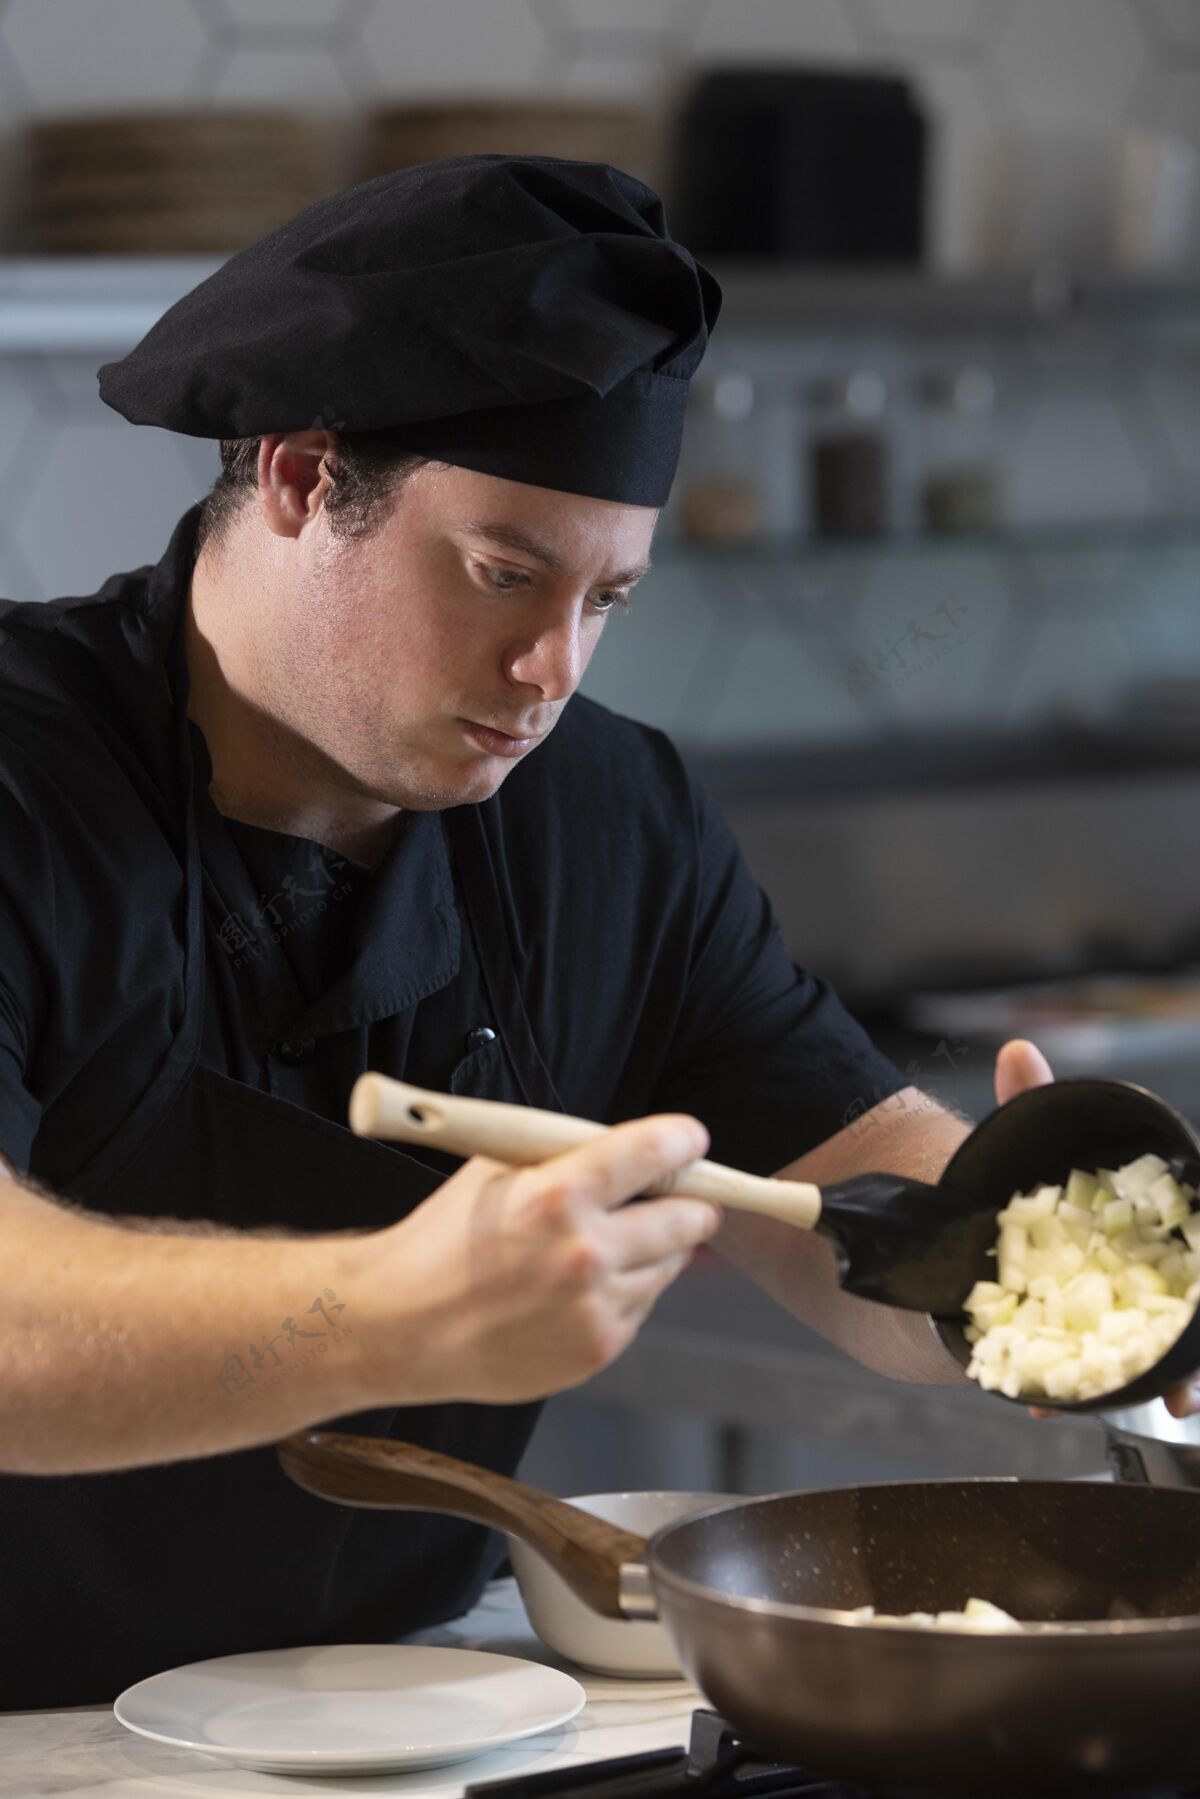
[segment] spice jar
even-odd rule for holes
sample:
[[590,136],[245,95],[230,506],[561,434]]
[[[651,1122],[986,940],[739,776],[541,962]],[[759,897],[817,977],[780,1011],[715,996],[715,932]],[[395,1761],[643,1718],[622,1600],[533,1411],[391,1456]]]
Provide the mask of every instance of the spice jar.
[[969,364],[959,368],[927,374],[918,383],[918,396],[927,410],[926,435],[928,446],[921,496],[923,527],[934,534],[993,530],[1000,522],[1003,509],[1002,489],[991,430],[991,417],[995,396],[995,382],[988,368]]
[[890,463],[888,443],[879,425],[887,405],[887,384],[879,372],[861,368],[840,381],[818,387],[814,396],[819,408],[817,425],[810,440],[809,461],[812,517],[816,533],[829,537],[879,536],[888,530],[890,519]]
[[759,466],[755,385],[747,373],[730,369],[705,382],[693,383],[686,476],[678,509],[683,532],[696,542],[714,545],[743,543],[759,536],[764,528],[764,508]]

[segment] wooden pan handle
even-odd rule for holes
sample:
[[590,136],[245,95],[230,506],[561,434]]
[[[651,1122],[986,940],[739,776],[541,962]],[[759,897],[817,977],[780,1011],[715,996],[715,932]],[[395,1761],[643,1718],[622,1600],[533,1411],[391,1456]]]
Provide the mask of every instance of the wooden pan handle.
[[[374,1072],[358,1078],[350,1096],[350,1125],[356,1134],[429,1144],[438,1149],[465,1156],[479,1154],[514,1165],[537,1163],[592,1141],[609,1130],[604,1124],[555,1112],[421,1089]],[[755,1176],[700,1158],[645,1190],[654,1197],[670,1194],[704,1198],[731,1209],[759,1213],[803,1228],[814,1229],[821,1215],[821,1191],[816,1185]]]
[[621,1567],[644,1562],[646,1540],[525,1484],[425,1448],[381,1438],[312,1429],[298,1433],[275,1445],[281,1468],[301,1487],[318,1497],[365,1508],[418,1510],[450,1514],[515,1535],[542,1556],[585,1604],[606,1617],[625,1617],[620,1597]]

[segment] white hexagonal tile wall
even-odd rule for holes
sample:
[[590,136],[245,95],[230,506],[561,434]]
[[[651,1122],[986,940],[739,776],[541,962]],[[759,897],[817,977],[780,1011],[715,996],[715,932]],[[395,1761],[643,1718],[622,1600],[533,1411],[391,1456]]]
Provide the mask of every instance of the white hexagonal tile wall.
[[1154,485],[1116,407],[1101,394],[1049,392],[1042,397],[1010,447],[1008,501],[1012,518],[1021,523],[1055,523],[1065,520],[1092,520],[1100,522],[1155,512]]
[[1152,26],[1166,43],[1200,53],[1200,9],[1195,0],[1141,0],[1141,7],[1148,16]]
[[1136,87],[1147,59],[1147,46],[1124,0],[1017,0],[1013,13],[993,53],[994,68],[1010,94],[1014,110],[1027,122],[1062,128],[1081,120],[1112,131]]
[[43,416],[54,425],[65,423],[112,422],[112,413],[98,398],[98,369],[108,358],[105,353],[57,354],[39,359],[39,375],[43,391],[40,409]]
[[[683,568],[658,569],[634,594],[629,616],[618,614],[608,621],[581,688],[601,703],[672,732],[681,720],[689,693],[693,692],[706,647],[722,628],[694,575]],[[684,737],[698,738],[700,731],[684,729]]]
[[375,10],[362,32],[362,48],[370,59],[380,96],[431,93],[454,96],[481,91],[528,91],[531,70],[545,53],[546,42],[525,0],[438,0],[435,6],[384,5]]
[[940,268],[961,269],[978,265],[980,258],[980,211],[1003,126],[993,107],[994,94],[976,66],[950,64],[924,67],[920,82],[921,95],[931,123],[928,190],[930,259]]
[[[1146,369],[1142,382],[1145,395],[1166,438],[1170,452],[1179,469],[1192,477],[1194,483],[1200,483],[1200,358],[1193,355],[1181,355],[1170,361],[1163,360]],[[1193,485],[1193,500],[1197,490]]]
[[227,15],[230,20],[256,34],[262,30],[277,27],[292,35],[298,29],[327,30],[331,27],[356,29],[358,20],[364,20],[371,8],[372,0],[218,0],[217,12]]
[[358,64],[347,51],[336,51],[320,45],[310,48],[294,47],[289,40],[287,47],[233,49],[218,61],[214,70],[204,75],[200,85],[206,98],[247,107],[263,103],[281,106],[309,105],[334,109],[344,107],[348,98],[357,99],[362,94],[363,78]]
[[[1139,681],[1150,679],[1193,684],[1200,661],[1200,612],[1196,598],[1196,551],[1180,547],[1142,562],[1135,602],[1122,609],[1115,621],[1125,645],[1129,678]],[[1183,715],[1172,707],[1172,712],[1182,727]]]
[[42,601],[49,597],[42,584],[37,573],[15,544],[0,532],[0,597],[10,600],[23,601]]
[[0,515],[0,524],[11,536],[24,516],[26,506],[37,487],[57,437],[61,408],[49,359],[30,356],[12,359],[6,366],[10,380],[22,398],[17,403],[23,422],[19,435],[14,434],[7,444],[3,472],[3,511]]
[[0,359],[0,530],[8,523],[7,508],[4,504],[4,483],[7,467],[34,415],[34,402],[29,388],[20,380],[20,372],[16,359]]
[[121,108],[140,109],[170,105],[185,93],[196,60],[204,51],[208,41],[187,0],[87,0],[14,0],[2,23],[4,40],[41,113],[79,113]]
[[736,564],[709,572],[708,585],[719,630],[709,637],[692,685],[673,723],[676,739],[704,744],[730,743],[747,746],[854,734],[862,725],[863,708],[848,676],[852,646],[842,630],[847,591],[854,587],[858,575],[839,558],[827,564],[808,563],[801,569],[746,567],[739,575]]
[[1159,84],[1159,94],[1153,117],[1153,123],[1161,128],[1200,142],[1200,67],[1195,70],[1177,69],[1164,75]]
[[172,434],[121,422],[63,426],[56,435],[41,477],[10,532],[14,544],[37,574],[46,595],[85,594],[97,589],[113,569],[105,565],[106,547],[117,537],[126,545],[124,566],[131,567],[160,558],[177,518],[199,497],[194,477],[172,447]]
[[664,75],[665,53],[656,46],[653,37],[648,34],[649,42],[640,51],[623,47],[621,53],[606,54],[598,47],[583,48],[569,60],[562,84],[562,91],[582,99],[593,99],[614,104],[652,102],[661,94]]
[[1130,678],[1130,649],[1115,617],[1102,613],[1090,616],[1086,607],[1062,614],[1045,614],[1029,619],[1031,638],[1029,653],[1006,681],[1005,707],[998,717],[1046,716],[1083,722],[1097,722],[1111,712],[1113,700]]
[[559,12],[564,23],[588,31],[620,30],[662,32],[685,31],[703,9],[697,7],[695,0],[549,0],[543,9],[548,16],[553,8]]
[[835,0],[806,0],[799,6],[795,0],[713,0],[712,7],[693,40],[695,54],[704,61],[720,59],[736,62],[821,58],[843,60],[857,54],[857,39],[844,10]]
[[951,47],[965,43],[978,43],[989,36],[993,28],[992,21],[1001,11],[1007,0],[938,0],[858,0],[861,10],[880,35],[921,38],[936,48],[937,39]]
[[196,438],[170,432],[172,446],[185,471],[185,479],[191,484],[189,504],[204,497],[220,471],[220,460],[218,444],[215,440]]
[[946,546],[926,554],[881,555],[869,575],[859,601],[851,635],[853,654],[845,676],[848,687],[875,711],[885,711],[893,719],[932,730],[951,724],[982,723],[1005,706],[1005,694],[995,692],[996,650],[1010,626],[1011,595],[1002,571],[980,553]]
[[9,47],[3,33],[3,15],[0,13],[0,116],[5,126],[9,127],[23,120],[25,116],[36,109],[36,101],[14,56]]

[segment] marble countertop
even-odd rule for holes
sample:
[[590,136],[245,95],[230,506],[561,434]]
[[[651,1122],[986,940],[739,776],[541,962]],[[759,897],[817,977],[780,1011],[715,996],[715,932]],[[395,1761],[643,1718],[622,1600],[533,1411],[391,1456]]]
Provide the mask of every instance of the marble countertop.
[[0,1713],[0,1794],[6,1799],[104,1795],[104,1799],[259,1799],[346,1793],[403,1795],[410,1799],[462,1795],[466,1785],[617,1756],[687,1744],[691,1711],[703,1700],[687,1681],[626,1680],[590,1674],[560,1659],[533,1635],[513,1580],[495,1581],[472,1613],[448,1626],[420,1633],[412,1641],[514,1654],[568,1671],[584,1686],[589,1703],[569,1725],[445,1768],[411,1773],[320,1778],[260,1773],[226,1766],[199,1752],[176,1750],[133,1734],[116,1721],[110,1706]]

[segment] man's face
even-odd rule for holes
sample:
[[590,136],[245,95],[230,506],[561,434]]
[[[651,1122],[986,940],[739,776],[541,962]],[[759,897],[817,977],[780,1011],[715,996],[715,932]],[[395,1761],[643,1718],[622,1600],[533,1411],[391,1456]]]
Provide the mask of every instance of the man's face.
[[[405,809],[428,810],[481,801],[495,792],[511,769],[552,730],[587,668],[609,610],[617,609],[646,566],[657,512],[429,464],[412,474],[379,529],[359,542],[338,543],[319,513],[295,544],[297,559],[277,610],[268,666],[261,669],[277,715],[344,773],[353,789]],[[515,744],[478,734],[478,728],[506,734]]]

